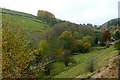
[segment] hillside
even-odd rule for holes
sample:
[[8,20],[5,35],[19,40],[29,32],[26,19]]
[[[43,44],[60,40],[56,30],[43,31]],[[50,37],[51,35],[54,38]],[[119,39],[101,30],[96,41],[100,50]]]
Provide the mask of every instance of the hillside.
[[112,19],[106,22],[100,26],[101,30],[103,28],[109,28],[109,30],[112,26],[116,26],[119,25],[120,27],[120,18],[114,18],[116,19]]
[[[2,9],[1,14],[2,12],[3,26],[3,42],[2,40],[3,52],[3,71],[4,69],[3,75],[6,79],[7,77],[18,78],[68,78],[72,78],[70,79],[79,78],[84,78],[95,77],[98,75],[104,75],[103,71],[111,67],[110,60],[117,56],[118,56],[118,52],[112,45],[108,46],[108,48],[105,46],[101,46],[98,42],[101,38],[101,31],[96,28],[92,26],[90,27],[86,25],[72,23],[72,22],[60,20],[59,19],[46,17],[46,11],[42,13],[43,14],[44,14],[42,18],[41,19],[41,14],[39,16],[35,16],[27,13],[6,9]],[[116,24],[116,18],[115,20],[105,23],[103,26],[109,23],[109,26],[118,24],[117,23]],[[116,67],[116,63],[115,65],[115,75],[117,71]],[[112,63],[117,62],[117,60],[113,60]],[[104,70],[100,70],[103,68],[104,68]],[[98,39],[96,42],[96,38]],[[110,77],[115,78],[111,76],[111,74]]]
[[109,78],[107,77],[112,78],[118,78],[118,62],[119,56],[115,56],[109,60],[109,64],[102,68],[97,72],[93,74],[92,74],[91,78]]
[[1,12],[3,16],[4,14],[9,20],[11,25],[15,25],[20,24],[24,27],[25,30],[30,31],[42,31],[48,28],[49,26],[43,22],[38,19],[37,18],[36,16],[29,14],[21,12],[11,10],[7,9],[2,9],[2,13],[1,11],[0,14]]
[[44,22],[36,18],[38,17],[35,16],[27,13],[15,11],[7,9],[2,9],[0,13],[2,13],[2,18],[6,17],[10,24],[12,26],[16,27],[21,26],[25,31],[29,37],[30,40],[32,40],[32,42],[38,42],[40,38],[40,35],[41,33],[47,31],[45,30],[49,30],[50,26]]
[[[74,77],[79,78],[84,78],[88,77],[93,74],[93,73],[98,71],[102,68],[108,65],[109,64],[109,60],[113,58],[113,57],[117,55],[117,51],[112,47],[111,47],[107,49],[102,49],[99,47],[97,48],[91,52],[87,53],[88,54],[78,55],[74,56],[74,57],[78,62],[79,63],[74,66],[62,72],[55,76],[55,78],[76,78]],[[94,61],[94,72],[91,73],[86,71],[86,68],[89,62],[90,65],[89,61],[91,61],[92,58]],[[106,76],[107,79],[109,76]]]

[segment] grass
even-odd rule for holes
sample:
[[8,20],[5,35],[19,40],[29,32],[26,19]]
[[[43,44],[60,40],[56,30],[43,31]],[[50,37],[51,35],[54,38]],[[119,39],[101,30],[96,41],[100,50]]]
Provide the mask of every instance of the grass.
[[51,28],[48,26],[49,25],[45,23],[38,19],[37,18],[36,16],[26,13],[22,12],[15,11],[13,10],[5,9],[2,8],[1,12],[0,10],[0,15],[2,11],[3,12],[2,15],[5,15],[8,19],[10,23],[10,25],[14,26],[18,26],[18,25],[23,27],[26,31],[33,32],[37,32],[46,31],[44,30]]
[[95,63],[94,66],[95,70],[98,70],[104,66],[107,65],[109,59],[117,54],[117,52],[113,47],[112,45],[112,47],[105,49],[97,50],[96,48],[88,53],[75,55],[74,58],[77,62],[77,65],[76,65],[72,67],[67,69],[55,76],[53,77],[56,78],[74,78],[78,76],[83,77],[79,75],[83,75],[86,74],[87,77],[87,73],[89,76],[90,73],[86,71],[86,69],[89,59],[90,61],[93,57]]
[[34,15],[23,12],[16,11],[3,8],[0,8],[1,11],[2,9],[2,12],[11,14],[16,15],[20,15],[25,17],[25,16],[30,18],[34,18],[35,20],[36,16],[34,16]]
[[25,30],[34,32],[37,31],[42,31],[47,29],[48,28],[50,27],[46,24],[38,22],[36,22],[33,20],[32,20],[29,18],[22,16],[17,16],[6,14],[5,14],[9,20],[11,25],[14,26],[21,25]]

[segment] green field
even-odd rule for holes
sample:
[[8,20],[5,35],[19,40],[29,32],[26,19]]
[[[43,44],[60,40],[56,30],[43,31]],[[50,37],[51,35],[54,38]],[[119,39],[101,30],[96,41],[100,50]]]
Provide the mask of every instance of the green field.
[[2,12],[7,12],[5,13],[1,13],[7,17],[10,23],[10,25],[15,26],[19,25],[23,27],[23,28],[28,31],[37,32],[35,31],[39,32],[43,31],[49,28],[49,26],[40,20],[38,19],[36,19],[36,17],[30,14],[19,12],[5,9],[2,9]]

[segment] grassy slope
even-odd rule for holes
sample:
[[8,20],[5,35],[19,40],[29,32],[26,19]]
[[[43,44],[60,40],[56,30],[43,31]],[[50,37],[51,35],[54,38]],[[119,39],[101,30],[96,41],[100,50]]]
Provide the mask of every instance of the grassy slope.
[[[15,26],[19,25],[23,26],[25,30],[34,32],[35,31],[39,31],[39,32],[47,29],[48,27],[49,29],[49,26],[41,21],[37,19],[36,18],[36,17],[30,14],[19,12],[5,9],[2,9],[2,12],[6,12],[8,14],[2,13],[5,15],[6,15],[9,20],[11,24],[11,25]],[[10,13],[12,14],[9,14]]]
[[89,75],[89,72],[86,71],[86,69],[88,62],[89,61],[93,58],[95,63],[94,68],[96,70],[98,70],[102,67],[106,65],[107,65],[109,59],[117,54],[117,51],[112,47],[110,47],[110,48],[98,50],[96,49],[91,51],[91,52],[84,54],[80,55],[82,54],[76,55],[74,57],[78,63],[78,64],[60,73],[53,78],[74,78],[80,75],[85,74],[87,75],[85,76]]

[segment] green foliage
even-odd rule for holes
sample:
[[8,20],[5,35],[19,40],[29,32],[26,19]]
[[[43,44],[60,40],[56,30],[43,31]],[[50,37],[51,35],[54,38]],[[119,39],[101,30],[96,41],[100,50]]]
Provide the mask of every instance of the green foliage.
[[118,50],[120,50],[120,39],[116,41],[114,45],[114,47]]
[[87,64],[86,71],[91,72],[91,74],[94,70],[94,59],[92,59],[88,61]]
[[84,37],[83,37],[82,41],[83,39],[83,42],[88,42],[93,45],[93,37],[88,35]]
[[84,53],[88,51],[91,47],[92,46],[91,43],[87,42],[85,42],[82,40],[75,40],[73,46],[72,51],[75,52],[79,52]]
[[74,37],[73,37],[71,32],[69,31],[64,31],[59,37],[58,39],[61,40],[62,44],[62,46],[64,49],[71,50],[72,49],[72,45],[74,40]]
[[118,39],[116,40],[120,39],[120,30],[116,31],[114,35],[115,39]]
[[85,52],[89,49],[91,48],[91,43],[87,42],[86,42],[83,44],[85,48]]
[[33,63],[36,63],[34,65],[39,63],[41,63],[39,62],[44,63],[44,61],[46,61],[50,56],[50,49],[48,44],[46,40],[41,40],[39,43],[38,49],[36,54],[35,52],[35,57]]
[[41,40],[39,44],[39,49],[38,50],[41,55],[48,55],[49,47],[49,46],[46,40]]
[[98,37],[99,42],[101,39],[102,32],[100,31],[96,31],[94,35],[97,39]]
[[52,63],[48,63],[50,64],[45,65],[45,73],[46,75],[50,75],[50,73],[52,69]]
[[76,40],[77,44],[76,50],[77,48],[78,50],[78,51],[83,53],[84,51],[84,45],[83,47],[84,42],[81,40]]
[[81,32],[75,31],[74,30],[73,35],[75,39],[80,39],[82,34],[79,33]]

